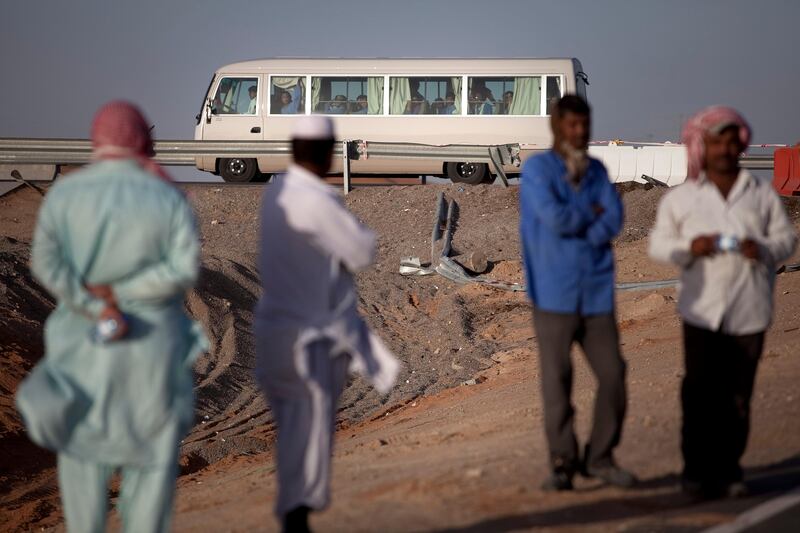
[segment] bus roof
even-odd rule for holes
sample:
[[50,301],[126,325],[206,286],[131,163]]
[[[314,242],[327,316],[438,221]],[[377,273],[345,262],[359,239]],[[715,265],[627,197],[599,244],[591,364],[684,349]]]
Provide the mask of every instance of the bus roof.
[[544,74],[551,73],[563,73],[574,68],[576,60],[572,58],[319,58],[297,57],[278,57],[274,58],[256,59],[233,63],[223,66],[216,71],[221,74],[236,73],[304,73],[308,74],[336,72],[374,72],[383,74],[448,73],[513,73],[522,68]]

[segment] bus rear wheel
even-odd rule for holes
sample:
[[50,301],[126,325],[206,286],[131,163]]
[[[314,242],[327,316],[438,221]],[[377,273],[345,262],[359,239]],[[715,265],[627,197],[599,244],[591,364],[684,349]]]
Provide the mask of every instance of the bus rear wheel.
[[453,183],[463,183],[473,185],[479,184],[489,177],[488,165],[484,163],[474,163],[462,162],[452,163],[446,164],[446,175]]
[[224,181],[235,183],[243,183],[252,181],[258,172],[257,163],[255,159],[250,159],[233,158],[229,159],[221,159],[219,163],[219,172]]

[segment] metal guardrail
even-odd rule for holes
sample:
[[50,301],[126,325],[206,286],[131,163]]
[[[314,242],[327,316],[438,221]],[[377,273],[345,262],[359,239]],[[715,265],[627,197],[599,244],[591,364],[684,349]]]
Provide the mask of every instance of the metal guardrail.
[[[390,142],[355,141],[348,141],[349,159],[376,158],[415,159],[438,159],[462,162],[490,162],[499,157],[497,162],[506,165],[519,161],[519,144],[495,145],[431,145]],[[195,165],[195,158],[208,156],[251,158],[267,155],[287,155],[291,153],[291,143],[287,141],[191,141],[165,140],[155,142],[156,161],[165,165]],[[0,138],[0,164],[84,164],[90,162],[92,149],[90,140],[68,139]],[[750,169],[773,169],[773,160],[771,155],[752,155],[741,157],[742,167]],[[343,156],[343,147],[337,144],[334,155]],[[495,149],[494,158],[491,153]]]
[[[451,162],[485,163],[491,166],[505,186],[509,185],[503,166],[520,164],[520,144],[488,145],[426,145],[422,144],[355,140],[346,140],[334,145],[334,156],[342,158],[345,192],[350,190],[350,161],[371,158],[396,159],[435,159]],[[172,166],[193,166],[199,157],[240,158],[255,158],[262,156],[291,154],[291,143],[287,141],[197,141],[163,140],[155,142],[154,147],[156,154],[154,158],[160,164]],[[0,138],[0,165],[81,165],[91,162],[92,148],[90,140],[76,139]],[[771,170],[774,165],[772,156],[768,155],[742,156],[741,163],[743,168],[758,170]],[[14,186],[0,176],[0,181],[5,183],[5,190]]]
[[774,170],[774,160],[772,155],[745,155],[740,158],[740,164],[742,168],[753,170]]
[[[342,157],[345,192],[350,191],[350,161],[373,158],[392,159],[438,159],[451,162],[485,163],[492,166],[505,185],[509,185],[502,166],[520,164],[520,148],[518,144],[495,145],[429,145],[409,143],[377,142],[358,140],[346,140],[334,145],[334,157]],[[291,155],[291,145],[290,141],[183,141],[165,140],[154,142],[155,160],[162,165],[194,166],[197,158],[211,156],[221,158],[256,158],[262,156]],[[0,138],[0,165],[26,165],[37,164],[60,165],[80,165],[90,163],[92,154],[92,146],[90,140],[74,139],[48,139]]]
[[[452,161],[491,162],[490,148],[495,148],[507,154],[509,164],[519,157],[519,145],[513,144],[495,146],[471,145],[447,145],[439,146],[407,143],[377,142],[355,140],[346,142],[352,146],[348,148],[350,159],[383,158],[412,159],[443,159]],[[194,165],[197,157],[213,156],[229,158],[252,158],[268,155],[287,155],[291,153],[291,143],[287,141],[176,141],[167,140],[154,142],[155,160],[164,165]],[[74,139],[40,139],[0,138],[0,164],[85,164],[91,160],[92,147],[90,141]],[[343,147],[337,144],[335,148],[335,155],[342,155]]]
[[[253,158],[265,155],[287,155],[291,153],[291,144],[287,141],[258,141],[252,142],[230,141],[157,141],[154,145],[156,155],[154,159],[162,165],[194,165],[197,157],[214,156],[233,158]],[[73,139],[26,139],[0,138],[0,164],[41,164],[74,165],[85,164],[91,162],[92,146],[90,141]]]

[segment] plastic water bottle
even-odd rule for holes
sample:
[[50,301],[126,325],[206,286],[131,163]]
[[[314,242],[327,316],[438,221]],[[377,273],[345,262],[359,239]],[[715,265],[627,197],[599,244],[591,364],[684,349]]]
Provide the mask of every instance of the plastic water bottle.
[[717,239],[716,243],[716,247],[718,251],[723,252],[728,252],[737,251],[739,248],[739,240],[735,236],[727,235],[720,235]]
[[120,324],[115,318],[109,318],[98,321],[94,328],[91,330],[90,335],[93,341],[97,343],[106,343],[111,341],[120,328]]

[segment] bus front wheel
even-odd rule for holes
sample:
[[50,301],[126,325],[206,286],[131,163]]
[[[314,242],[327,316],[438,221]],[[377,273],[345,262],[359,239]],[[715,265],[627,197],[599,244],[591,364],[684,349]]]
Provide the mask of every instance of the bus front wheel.
[[489,177],[488,165],[484,163],[478,163],[459,162],[455,163],[447,163],[446,170],[447,177],[454,183],[463,183],[473,185],[479,184]]
[[238,183],[251,182],[258,172],[257,161],[254,159],[231,158],[233,159],[221,159],[219,165],[219,172],[224,181],[229,182]]

